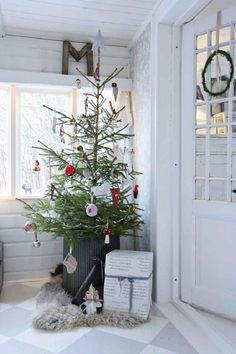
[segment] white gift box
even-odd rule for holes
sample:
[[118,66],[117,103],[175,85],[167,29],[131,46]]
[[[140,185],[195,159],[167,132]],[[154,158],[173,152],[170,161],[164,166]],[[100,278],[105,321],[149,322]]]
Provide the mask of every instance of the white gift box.
[[150,311],[152,290],[153,253],[151,252],[136,251],[118,250],[114,250],[106,255],[105,270],[104,299],[104,309],[109,310],[130,313],[135,316],[145,319],[147,319]]

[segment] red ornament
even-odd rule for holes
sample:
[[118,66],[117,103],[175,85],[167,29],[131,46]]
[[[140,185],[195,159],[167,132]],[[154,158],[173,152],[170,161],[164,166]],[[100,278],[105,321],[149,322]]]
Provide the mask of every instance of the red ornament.
[[133,192],[133,196],[136,200],[138,196],[138,187],[140,187],[136,184],[134,187]]
[[102,233],[105,237],[105,241],[104,242],[105,244],[109,244],[110,242],[110,236],[112,233],[111,229],[110,229],[107,227],[105,227],[102,232]]
[[64,170],[65,174],[68,176],[73,176],[76,170],[74,166],[72,165],[67,165]]
[[120,191],[119,187],[115,188],[112,188],[110,189],[111,191],[113,203],[114,208],[116,209],[118,208],[119,200],[119,191]]
[[117,83],[116,82],[112,82],[112,87],[115,88],[117,87]]

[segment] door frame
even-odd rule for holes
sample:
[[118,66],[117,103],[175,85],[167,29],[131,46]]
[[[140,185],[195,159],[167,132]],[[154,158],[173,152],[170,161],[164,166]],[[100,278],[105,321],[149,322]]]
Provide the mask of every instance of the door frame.
[[[156,7],[145,24],[151,23],[151,49],[150,64],[151,90],[152,94],[151,99],[151,164],[153,172],[151,178],[152,194],[150,218],[151,222],[150,229],[150,236],[151,250],[155,253],[154,272],[154,302],[160,303],[180,301],[180,254],[181,240],[180,236],[181,218],[181,195],[180,191],[181,161],[181,47],[182,25],[190,21],[206,7],[212,1],[208,0],[163,0],[157,2]],[[145,29],[143,25],[136,37]]]

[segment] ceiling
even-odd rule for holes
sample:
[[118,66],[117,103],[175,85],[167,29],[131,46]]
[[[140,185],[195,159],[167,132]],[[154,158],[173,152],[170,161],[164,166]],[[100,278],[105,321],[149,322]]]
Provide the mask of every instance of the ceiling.
[[1,7],[0,22],[2,22],[1,31],[10,34],[23,35],[51,39],[78,41],[79,42],[89,40],[89,37],[96,35],[98,29],[101,29],[103,36],[107,38],[106,44],[121,45],[128,45],[142,24],[149,15],[156,4],[160,0],[19,0],[0,0]]

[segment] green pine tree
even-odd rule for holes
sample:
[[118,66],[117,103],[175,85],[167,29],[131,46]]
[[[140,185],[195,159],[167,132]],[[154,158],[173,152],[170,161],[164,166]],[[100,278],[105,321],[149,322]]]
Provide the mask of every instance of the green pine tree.
[[[121,70],[115,69],[111,75],[101,82],[99,74],[95,77],[94,81],[87,77],[81,72],[80,73],[94,88],[93,93],[86,94],[85,107],[85,114],[77,117],[67,115],[49,107],[45,107],[59,116],[58,124],[70,127],[65,132],[71,143],[60,151],[53,150],[42,141],[38,141],[39,145],[33,148],[39,149],[41,155],[49,159],[50,163],[49,168],[57,168],[57,173],[53,176],[44,198],[31,204],[21,200],[24,204],[27,211],[26,215],[29,220],[37,225],[37,231],[50,233],[54,238],[63,237],[68,244],[73,246],[81,239],[87,239],[104,238],[104,230],[107,226],[111,232],[111,237],[118,236],[135,236],[143,224],[140,214],[140,210],[132,195],[132,189],[121,190],[126,181],[133,181],[138,173],[128,166],[128,164],[119,162],[113,150],[113,145],[122,140],[130,138],[134,135],[127,134],[127,125],[121,126],[119,115],[124,108],[116,111],[110,102],[110,109],[104,108],[105,100],[103,93],[106,85],[118,75]],[[85,207],[89,204],[95,204],[97,208],[97,215],[93,217],[87,215]],[[110,188],[118,188],[118,207],[115,209]],[[97,68],[99,73],[100,64],[100,50]],[[104,186],[109,187],[104,193]],[[94,193],[95,188],[98,192]]]

